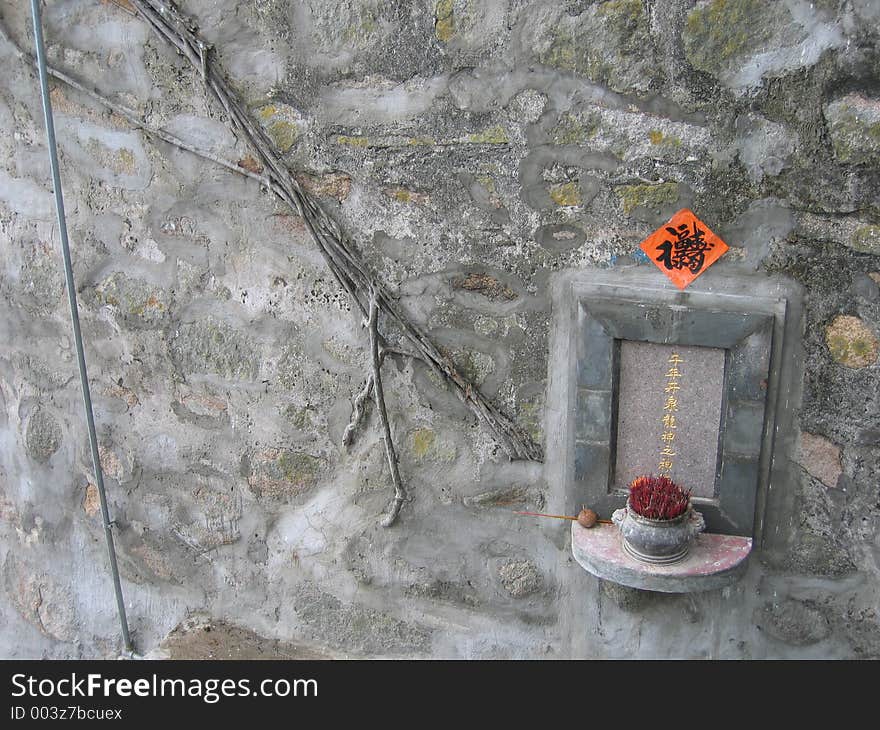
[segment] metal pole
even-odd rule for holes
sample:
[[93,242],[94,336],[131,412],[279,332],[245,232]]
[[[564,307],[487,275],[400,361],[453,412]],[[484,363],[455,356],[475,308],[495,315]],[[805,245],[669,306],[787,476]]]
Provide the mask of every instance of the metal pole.
[[60,234],[67,293],[70,310],[90,446],[102,516],[124,645],[127,652],[133,653],[120,580],[108,506],[99,454],[77,305],[76,290],[72,266],[60,176],[53,117],[48,86],[47,67],[39,4],[40,0],[31,0],[31,6],[33,22],[37,62],[47,136],[49,157],[53,183],[55,203]]

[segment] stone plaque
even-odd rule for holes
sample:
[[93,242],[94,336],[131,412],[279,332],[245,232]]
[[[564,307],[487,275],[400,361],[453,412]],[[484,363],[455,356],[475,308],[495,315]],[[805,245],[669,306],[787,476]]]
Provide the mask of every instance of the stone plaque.
[[698,497],[714,498],[715,492],[725,368],[725,350],[720,348],[661,344],[624,340],[620,342],[619,380],[614,488],[623,491],[635,477],[648,474],[668,476]]

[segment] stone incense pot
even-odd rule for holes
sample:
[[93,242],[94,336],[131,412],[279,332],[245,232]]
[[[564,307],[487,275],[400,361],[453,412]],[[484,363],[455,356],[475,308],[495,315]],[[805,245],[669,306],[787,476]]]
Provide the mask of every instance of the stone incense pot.
[[626,507],[616,510],[612,516],[612,522],[618,526],[623,539],[624,550],[634,558],[647,563],[665,565],[676,563],[684,559],[688,553],[692,540],[706,528],[703,516],[689,505],[686,511],[673,519],[665,520],[649,519],[638,514],[632,509],[628,499]]

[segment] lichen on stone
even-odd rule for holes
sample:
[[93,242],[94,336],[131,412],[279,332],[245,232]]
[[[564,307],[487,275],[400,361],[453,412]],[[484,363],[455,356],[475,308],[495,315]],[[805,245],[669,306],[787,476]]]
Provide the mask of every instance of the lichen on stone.
[[616,91],[645,91],[658,73],[658,66],[653,63],[654,45],[643,3],[639,0],[611,0],[592,5],[576,17],[560,16],[558,20],[539,32],[537,59],[542,64],[584,76],[595,82],[607,84]]
[[580,187],[577,182],[556,183],[549,186],[548,193],[552,201],[557,205],[561,207],[572,207],[580,205],[583,201]]
[[249,487],[256,497],[272,500],[281,500],[301,494],[314,486],[323,462],[321,458],[305,452],[286,448],[270,448],[251,454],[247,460],[247,479]]
[[880,226],[872,225],[866,225],[858,227],[854,232],[849,243],[850,247],[859,252],[876,255],[880,255]]
[[171,356],[183,372],[212,373],[233,379],[252,380],[256,377],[259,367],[259,359],[256,345],[247,334],[232,327],[225,322],[211,317],[181,324],[172,338],[169,345]]
[[463,141],[470,144],[478,144],[501,145],[510,143],[510,137],[506,129],[499,125],[488,128],[479,132],[470,134],[465,137]]
[[485,353],[469,350],[458,350],[453,353],[453,359],[457,368],[464,378],[477,386],[481,386],[489,374],[495,371],[495,361],[491,356]]
[[455,460],[457,453],[456,446],[445,439],[439,439],[436,430],[426,427],[413,430],[409,435],[408,442],[409,451],[414,461],[419,462],[450,463]]
[[455,33],[455,23],[454,0],[437,0],[434,11],[435,23],[435,34],[438,40],[445,43],[452,39]]
[[850,94],[827,105],[824,111],[835,156],[841,162],[853,164],[880,164],[880,100],[868,98],[859,94]]
[[112,308],[115,312],[120,322],[129,327],[142,328],[155,328],[160,326],[168,319],[167,293],[160,288],[140,279],[129,277],[121,272],[114,272],[95,287],[95,297],[98,302]]
[[679,188],[676,182],[666,182],[655,184],[647,184],[625,185],[617,187],[616,191],[622,203],[624,212],[628,214],[639,207],[652,208],[657,208],[677,202],[679,195]]
[[257,115],[276,147],[282,152],[287,152],[295,145],[301,134],[301,129],[304,125],[304,118],[297,110],[286,104],[276,102],[260,107],[257,111]]
[[690,63],[697,69],[715,74],[726,67],[731,60],[752,51],[761,50],[774,33],[775,22],[779,12],[774,6],[783,4],[765,2],[761,0],[711,0],[711,2],[697,6],[687,16],[682,37],[686,56]]
[[847,315],[839,315],[827,326],[825,335],[828,348],[833,359],[840,364],[853,369],[863,368],[876,363],[880,352],[880,340],[874,332],[858,317]]
[[336,143],[343,145],[355,147],[368,147],[370,143],[368,138],[364,136],[358,136],[338,135],[335,139]]
[[663,130],[655,129],[651,129],[648,134],[651,144],[657,146],[666,146],[676,148],[682,147],[682,139],[674,135],[664,134]]

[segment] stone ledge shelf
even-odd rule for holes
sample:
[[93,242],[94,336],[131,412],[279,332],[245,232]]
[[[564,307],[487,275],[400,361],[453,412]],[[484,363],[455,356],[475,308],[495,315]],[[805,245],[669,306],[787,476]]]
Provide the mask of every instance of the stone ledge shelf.
[[752,549],[752,539],[738,536],[704,533],[697,536],[691,545],[690,552],[684,560],[674,565],[652,565],[635,560],[623,550],[622,539],[617,526],[600,524],[588,529],[572,522],[572,549],[574,558],[585,570],[599,578],[639,589],[670,593],[689,593],[721,588],[736,582],[744,572]]

